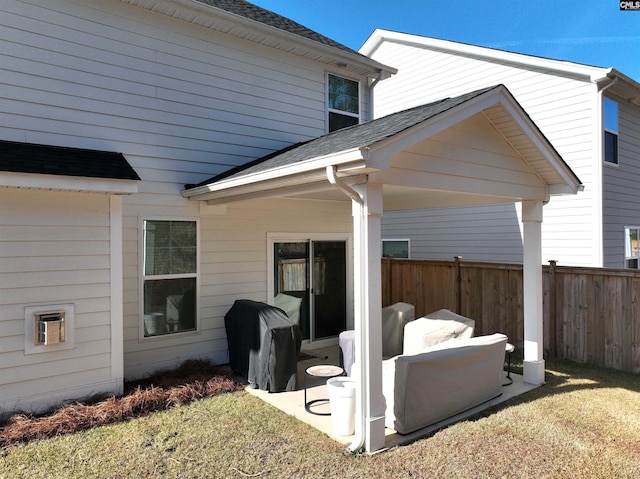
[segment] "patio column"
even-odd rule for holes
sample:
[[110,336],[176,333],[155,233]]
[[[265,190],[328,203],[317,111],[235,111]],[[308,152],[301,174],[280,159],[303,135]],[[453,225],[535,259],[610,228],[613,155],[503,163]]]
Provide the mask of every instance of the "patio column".
[[545,363],[543,357],[543,311],[541,233],[541,228],[543,213],[543,201],[522,201],[523,240],[523,264],[524,316],[524,354],[523,377],[525,382],[537,385],[543,384],[545,375]]
[[383,200],[381,185],[367,183],[353,187],[362,199],[362,203],[352,201],[354,234],[354,310],[356,359],[360,373],[356,390],[356,438],[351,448],[355,450],[364,446],[367,452],[372,452],[382,449],[385,444],[385,410],[382,389],[382,339],[381,316],[382,303],[381,292],[381,221]]

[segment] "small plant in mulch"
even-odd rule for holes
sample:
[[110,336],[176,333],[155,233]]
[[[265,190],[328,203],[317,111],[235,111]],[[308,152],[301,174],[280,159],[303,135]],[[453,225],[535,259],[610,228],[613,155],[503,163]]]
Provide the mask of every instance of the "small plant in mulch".
[[189,360],[175,370],[165,371],[141,381],[125,384],[125,391],[123,397],[111,397],[98,401],[72,404],[42,416],[33,416],[22,414],[14,414],[0,430],[0,448],[37,439],[44,439],[143,416],[155,411],[165,410],[185,404],[198,399],[241,390],[246,386],[234,378],[230,370],[203,360]]

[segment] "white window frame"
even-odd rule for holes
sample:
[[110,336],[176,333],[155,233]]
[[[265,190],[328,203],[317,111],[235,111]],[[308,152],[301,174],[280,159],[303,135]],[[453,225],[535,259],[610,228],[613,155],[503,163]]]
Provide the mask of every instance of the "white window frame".
[[[138,297],[139,303],[139,318],[138,322],[139,330],[139,342],[155,341],[169,339],[178,336],[200,334],[200,311],[201,307],[200,300],[201,296],[200,291],[200,256],[201,252],[200,241],[200,223],[199,218],[192,217],[174,216],[169,217],[159,216],[145,216],[139,218],[139,291]],[[195,329],[182,331],[169,332],[165,334],[149,336],[145,336],[144,325],[144,288],[146,280],[179,279],[184,278],[195,278],[195,294],[196,298],[195,313]],[[145,221],[169,221],[192,222],[196,223],[196,273],[173,274],[163,275],[145,275],[146,253],[146,248]]]
[[[637,230],[637,236],[640,241],[640,226],[625,226],[624,233],[624,252],[625,256],[624,261],[624,269],[640,269],[640,244],[635,248],[638,250],[635,256],[632,251],[632,246],[630,239],[630,230]],[[635,266],[629,266],[630,262],[635,262]]]
[[[382,242],[381,249],[383,253],[383,257],[385,257],[384,254],[384,243],[387,242],[406,242],[407,244],[407,259],[411,259],[411,240],[408,238],[385,238],[381,240]],[[405,258],[401,258],[399,259],[403,259]]]
[[[602,148],[603,162],[608,165],[613,166],[619,165],[619,103],[611,98],[603,97],[603,135],[602,139],[603,143]],[[606,154],[606,139],[607,133],[615,136],[616,146],[615,158],[612,159],[613,161],[608,160]],[[607,102],[610,102],[616,106],[615,130],[607,127],[606,106]]]
[[[326,80],[326,87],[325,91],[326,95],[326,101],[325,103],[327,108],[326,119],[326,129],[329,134],[332,131],[338,131],[336,130],[330,130],[330,113],[335,113],[340,115],[352,117],[357,119],[357,124],[361,124],[362,100],[362,91],[361,82],[354,78],[332,72],[327,72],[325,76]],[[358,113],[354,113],[332,108],[329,107],[329,87],[330,83],[329,78],[331,76],[344,79],[357,83],[358,89]]]

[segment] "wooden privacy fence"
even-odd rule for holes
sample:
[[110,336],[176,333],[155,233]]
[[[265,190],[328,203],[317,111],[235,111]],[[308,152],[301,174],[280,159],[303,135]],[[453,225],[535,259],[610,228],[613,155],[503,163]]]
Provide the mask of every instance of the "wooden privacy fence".
[[[630,270],[572,267],[561,267],[551,262],[543,267],[543,311],[545,355],[636,373],[640,372],[640,273]],[[416,318],[443,308],[476,320],[476,336],[497,332],[505,333],[518,349],[523,347],[524,327],[523,296],[523,265],[465,262],[457,258],[452,261],[413,260],[384,258],[382,262],[382,289],[383,307],[400,301],[415,305]]]

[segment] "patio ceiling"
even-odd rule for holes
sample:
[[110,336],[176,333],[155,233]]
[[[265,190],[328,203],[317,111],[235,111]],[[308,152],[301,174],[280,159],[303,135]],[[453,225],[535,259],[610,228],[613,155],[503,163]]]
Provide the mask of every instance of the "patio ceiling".
[[404,111],[323,136],[287,149],[187,188],[182,194],[189,199],[204,201],[212,205],[274,197],[313,200],[350,201],[327,180],[327,168],[333,169],[337,177],[348,185],[374,183],[383,185],[385,211],[422,208],[486,204],[534,200],[547,201],[551,195],[576,193],[581,187],[580,181],[504,86],[500,85]]

